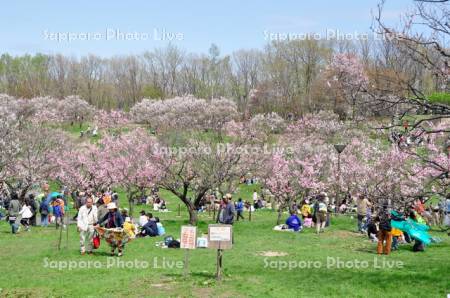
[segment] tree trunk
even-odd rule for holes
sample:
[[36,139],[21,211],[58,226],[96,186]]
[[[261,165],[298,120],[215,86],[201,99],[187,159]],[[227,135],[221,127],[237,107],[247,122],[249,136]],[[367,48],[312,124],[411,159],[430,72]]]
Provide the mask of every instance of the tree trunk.
[[134,202],[131,198],[131,200],[129,200],[129,216],[132,216],[133,214],[133,210]]
[[283,210],[283,206],[280,204],[278,211],[277,221],[277,225],[280,225],[281,223],[282,214]]
[[129,207],[129,214],[127,215],[132,216],[133,212],[134,202],[133,196],[132,195],[128,197]]
[[188,207],[189,217],[189,221],[190,225],[196,226],[197,224],[197,219],[198,221],[197,215],[197,211],[194,207],[194,209],[192,209]]

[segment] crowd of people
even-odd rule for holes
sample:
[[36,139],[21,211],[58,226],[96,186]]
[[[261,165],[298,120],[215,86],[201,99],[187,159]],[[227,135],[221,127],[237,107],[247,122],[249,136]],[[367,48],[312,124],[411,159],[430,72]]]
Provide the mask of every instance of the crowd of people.
[[[39,222],[42,227],[48,227],[51,222],[57,227],[65,228],[70,221],[65,215],[68,209],[68,200],[71,196],[76,213],[72,220],[76,220],[78,230],[80,234],[80,254],[93,254],[93,239],[98,233],[98,228],[115,231],[120,234],[117,241],[107,241],[111,247],[111,254],[121,256],[126,242],[122,241],[124,236],[129,239],[160,236],[165,234],[165,229],[160,220],[151,213],[142,210],[136,223],[125,208],[120,209],[118,194],[108,189],[96,192],[91,189],[70,192],[65,187],[59,192],[51,192],[49,185],[44,183],[39,194],[31,193],[21,200],[16,192],[6,193],[4,187],[0,186],[0,206],[7,211],[7,219],[11,226],[11,233],[18,233],[23,226],[25,231],[31,231],[31,227],[36,226]],[[317,234],[323,233],[330,224],[330,219],[333,214],[356,214],[357,231],[362,234],[367,234],[368,239],[377,243],[377,254],[390,254],[392,250],[397,250],[400,244],[414,242],[413,251],[424,251],[424,244],[418,239],[414,239],[407,233],[391,226],[391,219],[400,221],[408,219],[419,224],[434,225],[450,225],[450,195],[436,205],[425,204],[426,198],[417,198],[408,208],[393,211],[389,200],[376,204],[363,194],[345,197],[338,207],[329,199],[327,194],[323,192],[317,195],[303,199],[298,204],[296,200],[288,207],[289,215],[281,229],[299,232],[306,228],[314,228]],[[250,202],[241,198],[234,201],[231,194],[227,194],[219,199],[217,193],[208,194],[200,203],[199,212],[212,209],[217,212],[215,222],[233,225],[235,221],[244,220],[244,211],[252,212],[259,209],[276,207],[271,200],[267,200],[254,189]],[[145,204],[153,205],[153,211],[167,211],[166,201],[159,197],[158,189],[153,189],[150,196],[145,196]],[[253,179],[247,180],[243,182],[253,184]],[[0,219],[4,216],[0,208]]]
[[368,199],[364,194],[349,196],[337,207],[329,199],[326,193],[322,193],[312,198],[304,199],[299,205],[295,201],[289,209],[289,215],[284,225],[275,227],[275,230],[287,230],[296,232],[300,232],[303,228],[307,228],[315,227],[317,235],[324,231],[325,227],[330,226],[330,216],[333,214],[344,214],[349,213],[353,215],[355,213],[357,221],[357,232],[363,234],[367,234],[368,239],[377,243],[377,254],[390,254],[392,250],[397,250],[400,244],[407,243],[414,243],[412,250],[415,252],[420,251],[424,251],[425,247],[424,243],[418,238],[414,238],[406,232],[391,226],[392,219],[399,222],[409,220],[415,223],[425,226],[450,226],[450,195],[445,199],[434,205],[430,204],[425,205],[426,198],[417,198],[411,205],[404,209],[394,211],[389,200],[382,201],[375,204]]
[[[330,225],[331,208],[330,201],[326,193],[320,193],[320,194],[310,199],[303,199],[299,205],[295,200],[289,208],[290,215],[287,219],[285,223],[281,228],[283,230],[291,230],[297,232],[301,231],[304,228],[315,228],[317,234],[323,233],[326,227]],[[301,220],[297,215],[301,215]]]
[[[119,198],[118,194],[107,189],[95,193],[92,188],[81,191],[76,190],[69,194],[68,188],[64,188],[59,192],[51,192],[48,183],[43,183],[40,194],[30,193],[21,201],[17,192],[8,193],[5,187],[0,186],[0,219],[4,217],[2,210],[6,211],[7,220],[11,227],[11,233],[16,234],[23,228],[27,231],[31,231],[31,227],[38,225],[45,228],[54,223],[57,228],[65,228],[70,221],[76,221],[77,227],[80,234],[80,250],[82,255],[93,253],[93,239],[97,233],[97,228],[116,231],[120,238],[126,237],[130,239],[149,236],[153,237],[165,234],[165,229],[159,219],[150,213],[141,212],[138,223],[135,223],[133,218],[129,216],[126,208],[119,209]],[[125,241],[107,241],[111,248],[112,256],[117,249],[118,256],[122,256]],[[76,213],[71,219],[66,215],[70,198]],[[157,211],[166,210],[166,202],[160,199],[152,203],[158,205]]]

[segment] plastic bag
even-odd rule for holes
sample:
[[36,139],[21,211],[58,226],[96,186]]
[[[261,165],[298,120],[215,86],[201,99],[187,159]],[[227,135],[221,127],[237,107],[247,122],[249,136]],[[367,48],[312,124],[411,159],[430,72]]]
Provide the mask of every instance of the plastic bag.
[[95,230],[94,235],[92,240],[93,244],[93,248],[95,249],[98,249],[100,246],[100,236],[98,232],[96,231]]

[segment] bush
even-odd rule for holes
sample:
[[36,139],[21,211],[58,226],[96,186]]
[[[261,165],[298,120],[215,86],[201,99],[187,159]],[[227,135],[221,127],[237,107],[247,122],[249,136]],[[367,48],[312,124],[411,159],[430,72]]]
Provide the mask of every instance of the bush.
[[438,92],[431,94],[428,98],[429,102],[432,103],[438,103],[448,105],[450,105],[450,93],[442,92]]

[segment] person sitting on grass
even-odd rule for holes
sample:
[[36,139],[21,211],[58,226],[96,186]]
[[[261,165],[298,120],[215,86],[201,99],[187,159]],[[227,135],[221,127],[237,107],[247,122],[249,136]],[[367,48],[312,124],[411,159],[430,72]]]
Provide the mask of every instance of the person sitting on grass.
[[167,211],[167,207],[166,203],[164,199],[161,199],[160,207],[160,211],[164,211],[163,212]]
[[156,221],[151,213],[148,213],[147,215],[148,219],[147,223],[142,227],[142,230],[140,234],[140,237],[145,237],[147,236],[154,237],[158,235],[158,230],[157,226]]
[[165,229],[160,221],[159,217],[155,217],[156,224],[157,228],[157,232],[159,236],[161,236],[165,234]]
[[135,226],[130,217],[126,217],[123,226],[124,230],[130,237],[131,238],[135,238]]
[[140,210],[139,225],[141,227],[142,227],[148,222],[148,218],[144,210],[142,210],[141,212]]
[[297,216],[296,211],[297,210],[291,209],[290,214],[291,214],[289,218],[286,220],[286,224],[288,227],[288,228],[293,230],[296,232],[301,231],[302,227],[302,223],[299,217]]

